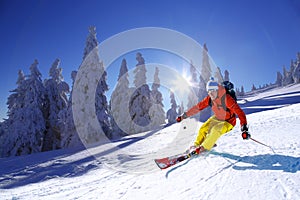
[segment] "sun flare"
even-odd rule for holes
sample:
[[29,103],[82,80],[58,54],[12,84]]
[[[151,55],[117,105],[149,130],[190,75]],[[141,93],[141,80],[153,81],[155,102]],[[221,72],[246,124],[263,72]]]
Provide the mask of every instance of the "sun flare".
[[170,81],[170,86],[171,86],[170,90],[177,96],[181,99],[186,99],[187,95],[188,96],[193,85],[191,76],[188,75],[186,70],[182,70],[184,71],[181,73],[177,73],[175,77],[173,77]]

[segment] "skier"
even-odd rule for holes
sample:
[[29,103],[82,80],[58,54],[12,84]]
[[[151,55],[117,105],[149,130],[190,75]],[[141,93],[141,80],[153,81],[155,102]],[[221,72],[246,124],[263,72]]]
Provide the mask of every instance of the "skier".
[[226,133],[232,130],[236,123],[236,115],[238,115],[240,122],[242,134],[243,139],[250,139],[250,134],[248,133],[247,120],[245,114],[239,106],[234,98],[230,94],[226,93],[226,89],[221,85],[220,85],[212,78],[207,82],[206,89],[209,94],[205,98],[182,115],[177,117],[177,122],[180,122],[185,119],[196,114],[207,107],[211,106],[214,113],[200,128],[196,139],[193,146],[190,147],[189,152],[193,152],[194,151],[198,154],[207,150],[211,149],[219,138]]

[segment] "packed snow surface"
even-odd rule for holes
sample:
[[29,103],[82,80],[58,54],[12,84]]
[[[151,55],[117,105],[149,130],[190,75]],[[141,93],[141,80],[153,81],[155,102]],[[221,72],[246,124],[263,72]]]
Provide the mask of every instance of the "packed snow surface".
[[247,110],[247,116],[250,132],[253,138],[271,147],[267,147],[250,140],[243,140],[241,136],[239,122],[233,130],[219,139],[215,148],[211,151],[165,170],[161,170],[154,164],[153,159],[176,154],[185,150],[193,142],[201,123],[189,118],[178,124],[152,131],[126,137],[108,144],[96,145],[87,150],[69,149],[35,154],[26,156],[5,158],[0,159],[0,199],[122,199],[163,199],[252,199],[300,199],[300,142],[299,138],[300,122],[300,89],[299,84],[284,88],[275,89],[245,97],[239,101],[242,108]]

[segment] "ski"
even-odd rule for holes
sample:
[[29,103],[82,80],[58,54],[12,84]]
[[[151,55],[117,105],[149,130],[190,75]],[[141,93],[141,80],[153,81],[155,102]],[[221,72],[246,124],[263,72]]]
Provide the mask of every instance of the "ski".
[[186,152],[172,156],[154,160],[157,165],[160,169],[165,169],[170,167],[190,158],[199,154],[199,149],[195,149],[194,151],[190,152]]

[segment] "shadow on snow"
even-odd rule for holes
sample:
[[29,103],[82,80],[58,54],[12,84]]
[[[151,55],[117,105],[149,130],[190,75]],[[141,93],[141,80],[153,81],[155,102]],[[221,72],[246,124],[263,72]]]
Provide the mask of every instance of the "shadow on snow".
[[[129,137],[127,137],[119,139],[112,141],[111,142],[112,144],[116,143],[120,143],[121,141],[121,144],[118,144],[109,149],[106,150],[99,153],[93,155],[97,158],[100,158],[107,155],[111,153],[119,150],[134,144],[142,140],[144,140],[151,136],[155,134],[157,134],[157,132],[164,129],[164,127],[162,126],[158,128],[149,132],[142,136],[138,136],[134,137],[135,136]],[[102,144],[100,143],[95,145],[98,146]]]
[[[297,103],[300,103],[300,95],[296,95],[300,93],[298,92],[292,92],[288,93],[275,95],[272,95],[259,99],[252,101],[247,101],[246,99],[246,103],[242,104],[240,104],[241,107],[245,113],[245,114],[249,114],[258,112],[276,109],[279,107],[277,106],[285,106]],[[286,95],[293,95],[291,96],[284,96]]]
[[[19,156],[0,159],[1,164],[0,173],[0,189],[10,189],[20,187],[29,184],[41,182],[47,180],[54,178],[61,177],[73,177],[80,176],[98,167],[99,161],[95,158],[99,156],[104,156],[114,151],[124,148],[133,144],[141,140],[143,140],[156,133],[165,127],[161,127],[158,129],[150,132],[141,137],[123,138],[116,141],[112,141],[112,143],[119,142],[123,142],[115,147],[108,150],[109,151],[102,152],[96,155],[91,155],[84,156],[78,159],[76,158],[70,161],[66,158],[86,149],[83,147],[80,149],[67,149],[62,152],[61,150],[33,154],[25,156]],[[125,161],[136,159],[127,155]],[[121,154],[120,161],[124,160]]]
[[9,189],[18,187],[33,183],[36,183],[54,178],[61,177],[74,177],[83,175],[89,171],[98,167],[97,163],[95,163],[95,158],[92,156],[83,157],[79,159],[75,159],[70,161],[64,159],[74,154],[79,150],[72,150],[68,150],[63,153],[60,151],[52,152],[48,152],[33,154],[29,156],[13,157],[6,159],[1,162],[0,177],[0,189]]
[[[295,173],[300,170],[300,157],[295,157],[283,155],[276,154],[272,155],[268,154],[251,156],[239,156],[227,153],[221,153],[213,151],[209,152],[214,155],[218,155],[231,160],[235,160],[236,161],[232,168],[236,170],[278,170],[286,172]],[[247,163],[252,165],[250,166],[239,166],[235,165],[238,163]]]

